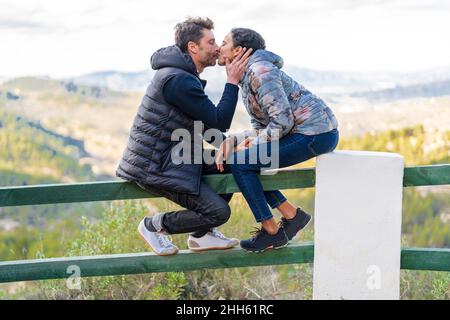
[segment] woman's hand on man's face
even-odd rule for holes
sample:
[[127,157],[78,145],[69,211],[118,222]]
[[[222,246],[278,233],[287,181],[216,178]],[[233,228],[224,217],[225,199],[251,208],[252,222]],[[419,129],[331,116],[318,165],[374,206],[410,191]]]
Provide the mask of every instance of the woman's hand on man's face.
[[247,49],[243,47],[240,52],[232,62],[227,58],[226,59],[227,82],[237,85],[243,76],[247,66],[247,64],[250,58],[250,55],[253,50],[252,48]]

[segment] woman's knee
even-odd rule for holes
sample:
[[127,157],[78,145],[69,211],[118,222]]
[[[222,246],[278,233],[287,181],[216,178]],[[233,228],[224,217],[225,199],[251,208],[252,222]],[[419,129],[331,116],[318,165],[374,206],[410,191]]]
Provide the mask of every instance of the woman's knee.
[[309,146],[311,150],[316,156],[334,151],[339,141],[339,134],[337,130],[333,130],[333,131],[323,134],[321,134],[315,137],[313,141]]

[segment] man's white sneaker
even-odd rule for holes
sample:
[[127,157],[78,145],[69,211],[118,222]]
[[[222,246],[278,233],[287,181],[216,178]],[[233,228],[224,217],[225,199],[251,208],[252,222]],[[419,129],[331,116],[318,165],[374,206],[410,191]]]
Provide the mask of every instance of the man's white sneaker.
[[147,229],[144,223],[145,217],[140,223],[138,227],[138,231],[144,240],[156,254],[161,256],[168,255],[172,255],[178,253],[178,248],[172,243],[167,235],[161,232],[152,232]]
[[197,238],[190,235],[188,239],[188,245],[189,249],[193,251],[216,250],[228,249],[236,246],[240,243],[238,239],[231,239],[224,236],[221,232],[215,228],[210,232],[206,233],[203,237]]

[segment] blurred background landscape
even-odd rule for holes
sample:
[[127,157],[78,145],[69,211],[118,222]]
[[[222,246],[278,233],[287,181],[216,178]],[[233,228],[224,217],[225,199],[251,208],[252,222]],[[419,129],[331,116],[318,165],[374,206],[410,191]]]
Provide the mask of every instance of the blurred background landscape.
[[[444,18],[448,17],[449,7],[440,1],[377,1],[359,5],[352,1],[320,2],[320,6],[303,3],[294,9],[287,4],[267,2],[246,6],[241,19],[267,37],[268,49],[286,57],[284,70],[311,91],[324,99],[337,115],[341,137],[337,150],[364,150],[397,152],[403,155],[407,166],[450,163],[450,61],[433,53],[448,51]],[[35,64],[42,69],[28,67],[21,55],[7,50],[5,43],[0,44],[0,186],[11,186],[108,180],[115,179],[114,172],[126,143],[133,118],[153,73],[149,65],[149,56],[157,47],[171,44],[173,26],[195,10],[183,8],[159,20],[154,17],[145,23],[162,31],[149,46],[139,49],[143,57],[135,67],[123,66],[116,55],[110,64],[99,62],[81,74],[59,64],[60,44],[47,48],[50,56],[39,62],[40,47],[36,49]],[[143,216],[177,208],[174,204],[162,199],[14,207],[0,208],[0,261],[52,257],[148,251],[147,247],[137,235],[135,226]],[[205,299],[312,299],[312,265],[280,266],[82,279],[82,291],[68,291],[64,281],[41,281],[0,285],[0,299]],[[314,28],[313,21],[327,11],[332,22],[347,17],[349,25],[343,27],[346,34],[347,55],[365,45],[359,33],[350,28],[354,12],[373,17],[374,29],[392,31],[396,45],[388,48],[394,58],[409,45],[409,33],[401,40],[397,36],[410,25],[405,22],[428,18],[433,21],[426,31],[431,35],[418,46],[415,54],[396,61],[388,61],[382,33],[376,35],[366,30],[375,43],[373,57],[367,53],[366,60],[345,61],[339,57],[345,53],[337,46],[324,53],[320,44],[308,42],[308,51],[317,52],[325,67],[319,68],[312,55],[302,56],[302,47],[297,51],[298,61],[287,49],[298,49],[292,42],[277,43],[273,29],[293,35],[311,32],[320,42],[335,41]],[[108,38],[109,23],[126,25],[126,21],[110,19],[98,12],[110,7],[113,18],[121,5],[99,1],[94,8],[85,3],[80,8],[61,9],[52,1],[42,1],[27,18],[24,2],[19,1],[14,10],[22,14],[12,18],[13,8],[0,13],[0,31],[15,39],[47,37],[53,30],[71,10],[76,13],[66,26],[70,38],[72,29],[85,30],[96,17],[101,17],[90,33],[106,32],[104,40]],[[402,233],[404,246],[450,248],[450,187],[404,188]],[[402,299],[450,299],[450,274],[437,272],[402,271],[401,287]],[[248,207],[239,193],[232,200],[232,219],[220,229],[227,235],[246,238],[255,225]],[[209,81],[206,90],[213,102],[219,102],[226,78],[225,71],[219,67],[211,67],[200,76]],[[269,27],[249,13],[253,10],[267,13],[271,7],[279,18],[288,11],[297,10],[300,22],[296,30],[294,22]],[[205,1],[196,15],[206,15],[224,24],[216,33],[218,45],[233,23],[226,13],[216,14],[223,7],[211,7]],[[314,214],[314,189],[285,191],[288,199]],[[73,44],[91,51],[73,64],[80,65],[108,47],[108,42],[98,41],[98,52],[91,48],[91,40],[79,40]],[[240,100],[231,131],[249,129],[249,118]],[[314,236],[311,225],[296,241],[312,241]],[[179,248],[186,249],[186,236],[178,235],[173,237]],[[390,24],[400,12],[406,17],[403,25]],[[146,6],[140,0],[129,3],[137,10]],[[371,65],[377,55],[387,67],[379,68],[380,60]],[[313,159],[298,167],[314,167]],[[22,42],[12,43],[7,46],[21,48]]]

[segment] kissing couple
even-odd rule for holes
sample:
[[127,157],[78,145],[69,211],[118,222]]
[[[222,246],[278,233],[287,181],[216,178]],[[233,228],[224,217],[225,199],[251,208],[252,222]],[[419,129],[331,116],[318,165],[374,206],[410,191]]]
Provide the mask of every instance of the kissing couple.
[[[175,44],[158,50],[151,56],[151,67],[156,71],[139,106],[130,131],[128,142],[116,171],[116,175],[155,195],[168,199],[181,206],[182,210],[160,213],[142,218],[137,228],[140,235],[157,255],[172,255],[178,253],[178,247],[169,239],[172,234],[190,233],[187,240],[188,248],[193,251],[228,249],[239,245],[247,251],[257,252],[284,247],[310,222],[311,216],[299,207],[289,202],[279,190],[265,191],[258,176],[263,171],[274,167],[274,163],[268,163],[260,154],[262,149],[270,159],[276,159],[276,168],[288,167],[335,150],[339,140],[338,123],[332,111],[322,99],[313,94],[282,70],[284,59],[266,49],[265,39],[256,31],[246,28],[233,28],[224,38],[221,45],[217,44],[213,31],[214,23],[208,18],[189,18],[175,26]],[[203,174],[232,174],[254,217],[260,227],[250,238],[242,240],[227,237],[217,229],[227,222],[232,214],[229,204],[233,194],[218,194],[200,178]],[[220,100],[216,106],[205,93],[206,81],[199,76],[207,68],[217,64],[226,68],[227,80]],[[236,108],[239,90],[246,109],[252,120],[248,130],[235,134],[228,134]],[[182,142],[191,148],[184,148],[183,161],[179,161],[176,150],[180,141],[173,141],[174,133],[178,130],[188,132],[193,139]],[[195,156],[195,149],[204,155],[203,141],[215,147],[212,152],[214,161],[205,161]],[[279,210],[282,221],[276,222],[270,208]],[[213,130],[216,134],[205,134]]]

